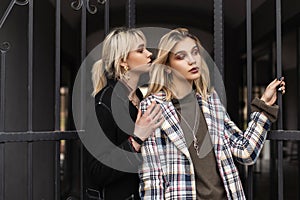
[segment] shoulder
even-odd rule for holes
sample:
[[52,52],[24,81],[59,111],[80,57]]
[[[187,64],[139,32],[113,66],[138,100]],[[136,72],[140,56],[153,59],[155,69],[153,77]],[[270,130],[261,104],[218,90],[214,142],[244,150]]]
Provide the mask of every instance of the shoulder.
[[113,90],[113,86],[111,85],[107,85],[99,91],[95,96],[95,105],[96,105],[100,103],[108,103],[110,102]]

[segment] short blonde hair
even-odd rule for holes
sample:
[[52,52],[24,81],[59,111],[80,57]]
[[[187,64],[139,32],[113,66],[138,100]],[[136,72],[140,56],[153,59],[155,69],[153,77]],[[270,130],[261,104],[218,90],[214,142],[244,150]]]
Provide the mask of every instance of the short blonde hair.
[[[161,39],[157,49],[159,49],[157,57],[154,61],[150,73],[150,81],[148,89],[146,96],[149,96],[150,94],[154,94],[162,90],[166,93],[166,99],[169,100],[174,96],[171,89],[173,86],[172,81],[171,69],[169,65],[168,67],[170,54],[175,46],[181,41],[186,38],[189,37],[195,41],[200,51],[204,50],[198,38],[188,32],[188,29],[182,28],[177,28],[164,35]],[[196,92],[200,94],[204,99],[207,99],[208,94],[212,93],[212,89],[210,83],[209,70],[207,65],[203,57],[201,55],[201,60],[202,62],[200,68],[201,74],[199,79],[193,81],[193,85],[195,88]]]
[[143,33],[139,29],[135,29],[131,28],[132,29],[121,27],[115,29],[108,34],[105,39],[103,43],[102,55],[102,59],[98,61],[93,65],[92,72],[93,91],[92,95],[95,96],[107,83],[106,77],[115,79],[119,79],[122,75],[123,70],[121,67],[121,62],[126,62],[129,52],[133,50],[135,47],[134,45],[141,39],[146,42],[146,39]]

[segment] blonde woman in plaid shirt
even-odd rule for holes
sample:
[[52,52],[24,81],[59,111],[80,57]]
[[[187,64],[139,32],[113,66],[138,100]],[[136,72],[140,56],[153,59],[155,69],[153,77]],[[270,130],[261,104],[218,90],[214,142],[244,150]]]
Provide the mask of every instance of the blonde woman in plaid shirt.
[[177,28],[163,36],[159,44],[159,51],[150,73],[150,82],[147,97],[140,103],[142,112],[146,111],[148,106],[154,101],[160,104],[165,120],[163,124],[144,143],[141,149],[143,160],[143,164],[140,170],[140,194],[142,199],[246,199],[235,163],[234,159],[241,163],[248,165],[254,164],[262,148],[272,121],[277,119],[278,106],[273,105],[277,98],[277,87],[280,87],[280,92],[285,93],[285,82],[281,79],[272,81],[268,86],[260,99],[256,98],[252,102],[252,111],[247,129],[243,132],[231,121],[215,90],[211,87],[208,67],[201,53],[203,49],[198,39],[183,28]]

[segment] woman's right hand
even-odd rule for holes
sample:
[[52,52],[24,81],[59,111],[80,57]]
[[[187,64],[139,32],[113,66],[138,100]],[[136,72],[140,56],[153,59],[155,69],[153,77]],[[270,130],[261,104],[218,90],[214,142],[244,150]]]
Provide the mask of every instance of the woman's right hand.
[[142,115],[142,111],[139,109],[137,117],[135,124],[134,135],[138,137],[142,140],[144,141],[159,127],[160,127],[164,120],[163,119],[162,111],[161,110],[160,105],[153,101],[149,107],[148,107],[146,112],[143,114]]

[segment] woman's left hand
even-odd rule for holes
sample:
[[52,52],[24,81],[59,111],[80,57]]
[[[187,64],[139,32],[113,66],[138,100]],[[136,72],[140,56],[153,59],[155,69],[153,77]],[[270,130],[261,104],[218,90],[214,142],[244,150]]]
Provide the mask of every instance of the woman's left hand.
[[278,80],[277,78],[270,83],[267,87],[261,98],[266,104],[270,106],[274,104],[276,102],[277,98],[277,90],[281,92],[283,95],[285,92],[285,86],[284,77],[283,77]]

